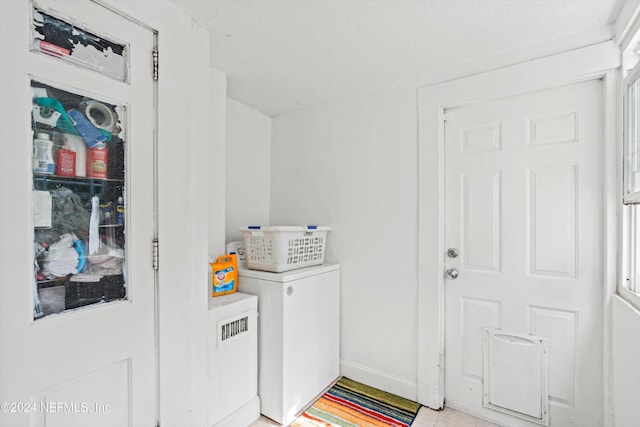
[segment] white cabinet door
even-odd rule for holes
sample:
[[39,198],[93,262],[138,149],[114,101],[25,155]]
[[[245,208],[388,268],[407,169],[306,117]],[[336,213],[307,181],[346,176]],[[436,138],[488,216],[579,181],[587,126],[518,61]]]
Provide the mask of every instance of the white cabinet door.
[[[0,50],[3,58],[0,74],[0,126],[2,130],[0,164],[0,197],[3,201],[0,217],[0,403],[0,426],[105,426],[153,426],[156,421],[155,286],[151,249],[154,232],[154,182],[153,178],[154,112],[152,53],[154,46],[154,33],[89,0],[67,1],[3,2]],[[34,304],[34,288],[45,275],[33,249],[42,225],[46,228],[46,207],[33,202],[32,190],[37,186],[32,169],[32,129],[42,125],[39,120],[32,126],[34,99],[63,98],[67,93],[79,108],[87,108],[88,102],[98,100],[113,107],[112,111],[96,111],[94,127],[120,136],[124,142],[124,174],[119,177],[101,175],[108,162],[85,163],[85,174],[95,173],[94,180],[78,177],[83,162],[77,163],[71,177],[59,177],[56,187],[76,186],[83,182],[118,189],[120,194],[111,193],[111,201],[125,205],[124,216],[107,225],[98,217],[93,240],[89,236],[93,227],[75,239],[103,246],[105,258],[125,257],[115,272],[97,268],[99,254],[83,252],[96,269],[83,270],[110,282],[115,275],[119,292],[113,295],[87,293],[92,284],[77,284],[75,300],[68,287],[72,274],[49,272],[46,280],[65,282],[67,294],[58,308],[50,308],[45,316]],[[42,23],[40,12],[73,26],[57,40],[50,38],[45,43],[34,45],[32,40],[43,37],[36,27]],[[113,42],[112,47],[96,46],[96,40]],[[34,209],[43,214],[34,229]],[[51,135],[62,126],[57,121],[51,128]],[[118,131],[112,130],[111,118],[116,118]],[[117,235],[118,243],[109,241],[108,235]],[[47,95],[42,89],[51,88]]]
[[[445,114],[445,249],[457,249],[458,256],[446,256],[445,269],[458,271],[445,280],[446,303],[445,334],[445,396],[447,405],[464,409],[509,425],[535,425],[517,417],[518,408],[503,408],[516,416],[512,417],[483,408],[483,383],[488,373],[483,371],[483,327],[544,337],[548,344],[548,395],[551,425],[600,425],[602,418],[602,228],[602,182],[603,96],[602,81],[598,80],[449,109]],[[513,378],[512,388],[526,388],[530,376],[523,372],[520,378]],[[533,406],[545,403],[525,402]]]

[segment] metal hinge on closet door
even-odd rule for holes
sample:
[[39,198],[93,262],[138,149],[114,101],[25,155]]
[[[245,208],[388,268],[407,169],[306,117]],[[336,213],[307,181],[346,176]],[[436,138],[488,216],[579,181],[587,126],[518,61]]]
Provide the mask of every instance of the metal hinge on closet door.
[[154,271],[158,271],[159,267],[159,241],[156,237],[153,241],[152,258],[153,258],[152,262],[153,268]]
[[153,79],[154,81],[158,81],[159,68],[158,59],[158,50],[154,49],[152,53],[153,63]]

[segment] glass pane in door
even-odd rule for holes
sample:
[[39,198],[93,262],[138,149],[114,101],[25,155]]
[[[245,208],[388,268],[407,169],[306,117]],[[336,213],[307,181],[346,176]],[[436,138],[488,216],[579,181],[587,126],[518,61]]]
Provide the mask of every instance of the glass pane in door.
[[126,110],[124,106],[109,103],[36,81],[32,81],[32,123],[33,145],[32,164],[33,182],[34,268],[34,318],[41,318],[48,315],[91,305],[127,298],[125,258],[125,125]]
[[624,168],[625,194],[634,193],[640,191],[640,153],[639,148],[640,126],[640,75],[637,75],[627,88],[626,107],[626,122],[624,152]]

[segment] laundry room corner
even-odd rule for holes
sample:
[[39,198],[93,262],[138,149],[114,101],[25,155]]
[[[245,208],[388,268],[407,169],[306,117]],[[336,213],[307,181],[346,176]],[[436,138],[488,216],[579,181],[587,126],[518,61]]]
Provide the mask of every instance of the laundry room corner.
[[272,144],[271,220],[275,225],[309,221],[332,226],[327,247],[327,260],[341,263],[341,303],[340,371],[342,375],[412,400],[417,399],[417,267],[418,187],[416,90],[411,84],[397,84],[343,99],[283,113],[274,118]]
[[[271,137],[272,119],[265,114],[237,100],[227,98],[226,111],[226,152],[224,163],[226,167],[225,184],[226,193],[224,206],[226,214],[225,226],[225,236],[226,242],[243,240],[243,234],[237,229],[242,226],[265,224],[269,224],[271,165]],[[220,254],[224,253],[223,247],[222,250],[214,251],[210,254]],[[214,205],[209,209],[217,209]]]

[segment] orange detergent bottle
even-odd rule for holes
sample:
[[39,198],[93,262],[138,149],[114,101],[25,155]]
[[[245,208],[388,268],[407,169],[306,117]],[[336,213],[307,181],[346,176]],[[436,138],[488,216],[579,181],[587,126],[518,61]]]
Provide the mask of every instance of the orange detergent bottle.
[[238,285],[237,256],[234,252],[229,254],[218,257],[215,263],[210,264],[212,279],[212,296],[215,297],[236,292]]

